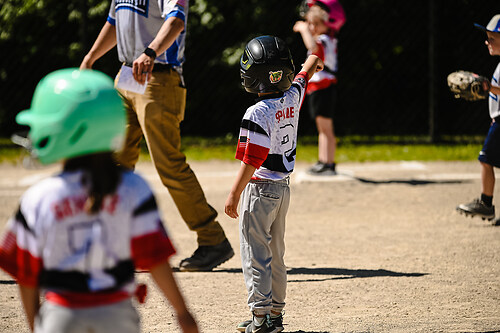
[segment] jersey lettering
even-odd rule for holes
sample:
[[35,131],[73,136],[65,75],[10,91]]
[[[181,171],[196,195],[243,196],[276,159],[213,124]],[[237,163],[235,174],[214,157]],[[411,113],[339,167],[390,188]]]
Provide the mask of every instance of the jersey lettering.
[[[87,199],[87,196],[76,196],[74,197],[69,197],[65,198],[60,201],[55,203],[52,207],[55,216],[58,221],[62,220],[65,218],[73,216],[80,213],[84,211],[85,207],[85,203]],[[116,208],[118,201],[118,195],[113,195],[113,196],[103,201],[103,205],[102,209],[111,214],[113,214]]]
[[275,116],[278,123],[282,120],[284,119],[293,118],[294,116],[294,107],[287,107],[286,109],[277,111]]
[[145,17],[148,17],[149,0],[116,0],[115,3],[115,10],[117,11],[123,9],[131,10],[132,11],[137,13]]

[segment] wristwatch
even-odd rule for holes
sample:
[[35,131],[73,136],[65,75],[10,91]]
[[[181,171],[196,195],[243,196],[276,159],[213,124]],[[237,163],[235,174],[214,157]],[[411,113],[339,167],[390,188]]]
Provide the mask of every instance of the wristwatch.
[[148,47],[142,52],[145,54],[150,57],[154,60],[156,57],[157,56],[155,51],[152,49]]

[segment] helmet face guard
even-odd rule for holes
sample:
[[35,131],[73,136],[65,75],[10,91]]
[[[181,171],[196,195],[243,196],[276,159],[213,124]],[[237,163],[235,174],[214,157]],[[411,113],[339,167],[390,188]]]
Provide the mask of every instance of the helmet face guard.
[[246,46],[245,50],[240,60],[240,69],[241,83],[246,90],[251,93],[258,93],[279,92],[288,90],[292,84],[295,73],[295,69],[290,52],[284,41],[277,37],[269,36],[263,36],[252,39]]
[[60,160],[93,153],[117,150],[121,147],[125,133],[126,116],[122,100],[115,89],[112,79],[100,72],[92,70],[80,70],[74,68],[58,70],[49,74],[40,81],[36,88],[30,109],[20,112],[16,118],[18,124],[29,126],[28,139],[30,140],[31,152],[42,164],[49,164]]

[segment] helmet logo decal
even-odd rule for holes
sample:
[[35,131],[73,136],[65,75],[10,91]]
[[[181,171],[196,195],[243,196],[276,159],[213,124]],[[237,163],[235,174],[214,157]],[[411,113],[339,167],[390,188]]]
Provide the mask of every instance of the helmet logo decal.
[[244,70],[248,70],[251,66],[252,64],[253,63],[249,61],[250,59],[249,55],[247,50],[245,50],[245,52],[241,59],[241,65]]
[[269,74],[269,79],[271,83],[276,83],[280,82],[282,78],[283,72],[284,71],[280,70],[278,71],[274,71],[276,72],[270,71]]

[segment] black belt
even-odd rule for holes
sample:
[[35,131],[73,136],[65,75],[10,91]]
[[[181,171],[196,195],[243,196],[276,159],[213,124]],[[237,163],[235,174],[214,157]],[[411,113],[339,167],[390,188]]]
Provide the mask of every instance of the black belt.
[[500,122],[500,116],[495,117],[493,118],[495,122]]
[[168,64],[163,64],[155,63],[153,68],[152,72],[162,72],[171,71],[169,70],[173,69],[172,65]]

